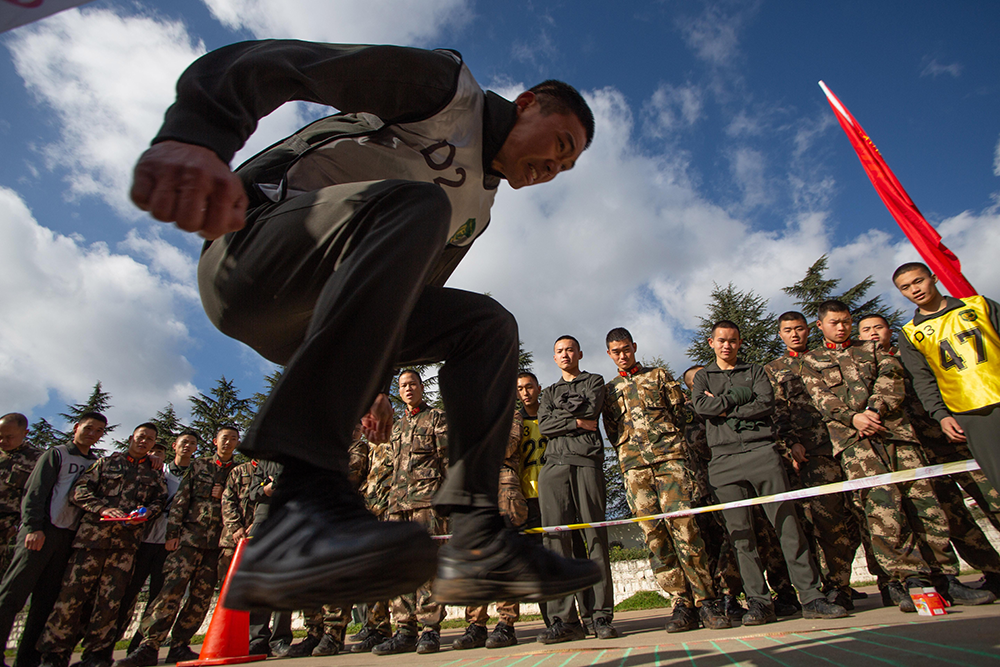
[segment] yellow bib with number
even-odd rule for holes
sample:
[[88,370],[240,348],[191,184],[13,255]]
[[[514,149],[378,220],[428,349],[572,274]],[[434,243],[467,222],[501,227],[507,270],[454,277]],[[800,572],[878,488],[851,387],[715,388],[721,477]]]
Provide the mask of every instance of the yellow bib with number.
[[525,416],[523,422],[521,445],[521,486],[525,498],[538,498],[538,477],[542,464],[542,458],[546,448],[547,438],[540,433],[537,418]]
[[902,328],[909,342],[924,356],[935,375],[943,400],[952,413],[963,413],[1000,403],[1000,338],[990,322],[988,305],[983,297],[978,295],[964,299],[964,306],[952,310],[940,316],[915,325],[912,320]]

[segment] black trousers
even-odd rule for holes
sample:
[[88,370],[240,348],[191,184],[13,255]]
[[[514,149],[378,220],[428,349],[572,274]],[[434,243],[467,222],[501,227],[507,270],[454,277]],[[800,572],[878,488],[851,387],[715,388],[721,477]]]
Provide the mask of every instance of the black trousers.
[[[135,603],[142,588],[148,577],[149,583],[147,600],[139,617],[143,618],[162,588],[165,577],[164,570],[164,564],[168,553],[163,544],[148,543],[143,542],[136,553],[132,575],[123,597],[117,621],[116,642],[124,636],[133,617]],[[134,645],[138,647],[138,640]]]
[[1000,406],[994,406],[973,412],[953,415],[964,431],[968,441],[968,446],[976,460],[979,464],[982,472],[996,489],[1000,489]]
[[391,180],[335,185],[250,211],[247,228],[206,245],[199,266],[199,286],[207,315],[221,331],[249,345],[269,360],[287,367],[249,429],[241,448],[255,458],[296,459],[324,468],[348,472],[347,450],[353,429],[400,364],[443,362],[438,383],[448,415],[450,466],[436,500],[438,511],[446,515],[451,507],[496,507],[498,476],[514,408],[518,345],[516,321],[503,307],[485,295],[426,285],[447,242],[451,205],[439,186],[427,183]]
[[45,539],[41,551],[31,551],[25,548],[24,542],[28,532],[24,527],[19,531],[14,556],[0,584],[0,640],[6,645],[16,617],[30,595],[32,602],[18,645],[16,667],[35,667],[40,663],[41,657],[36,646],[61,589],[61,585],[71,551],[75,531],[49,525],[44,529]]

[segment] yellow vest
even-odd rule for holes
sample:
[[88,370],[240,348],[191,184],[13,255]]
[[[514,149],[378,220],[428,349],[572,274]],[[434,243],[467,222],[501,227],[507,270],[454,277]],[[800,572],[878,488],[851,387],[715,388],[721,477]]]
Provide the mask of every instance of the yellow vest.
[[1000,403],[1000,338],[990,322],[988,303],[979,295],[963,299],[965,305],[917,325],[911,321],[902,328],[910,343],[923,354],[935,376],[943,401],[952,413],[963,413]]
[[542,465],[542,460],[547,444],[547,438],[540,433],[537,418],[524,416],[523,422],[521,444],[521,486],[525,498],[538,498],[538,475]]

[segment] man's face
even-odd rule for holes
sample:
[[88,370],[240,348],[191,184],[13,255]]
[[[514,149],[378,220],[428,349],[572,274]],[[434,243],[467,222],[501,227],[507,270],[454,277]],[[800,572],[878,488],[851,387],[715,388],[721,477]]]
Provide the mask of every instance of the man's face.
[[140,427],[133,432],[128,452],[132,456],[136,458],[143,458],[152,449],[156,442],[156,432],[148,427]]
[[4,451],[11,451],[21,446],[27,433],[27,429],[23,429],[19,426],[11,419],[0,420],[0,448]]
[[720,327],[716,329],[709,341],[710,346],[716,354],[717,358],[731,364],[735,363],[742,342],[740,335],[736,329]]
[[106,426],[103,422],[92,418],[87,418],[75,425],[73,430],[74,436],[73,440],[75,444],[87,447],[91,447],[99,441],[103,436]]
[[825,339],[830,342],[839,344],[845,342],[850,338],[852,326],[852,318],[849,312],[831,312],[826,313],[823,319],[818,321],[818,325]]
[[622,371],[626,371],[632,368],[635,364],[635,354],[638,346],[633,342],[627,341],[614,341],[609,344],[607,351],[609,356],[618,368]]
[[399,393],[401,399],[407,407],[411,409],[420,405],[422,401],[424,390],[422,383],[418,377],[411,373],[407,373],[400,376],[399,381]]
[[927,304],[937,298],[940,294],[937,286],[938,278],[931,275],[921,269],[916,269],[900,274],[894,281],[897,287],[906,298],[919,307]]
[[888,351],[891,346],[891,330],[885,321],[880,317],[870,317],[862,320],[859,324],[859,338],[862,340],[872,340],[877,341],[878,345],[884,350]]
[[530,377],[522,377],[517,380],[517,394],[523,404],[527,406],[537,406],[541,390],[537,383]]
[[191,456],[197,447],[197,439],[191,435],[181,435],[174,441],[173,448],[176,456],[183,458]]
[[564,371],[574,371],[578,370],[580,360],[582,359],[583,354],[574,341],[569,339],[563,339],[556,342],[554,349],[554,361],[559,368]]
[[552,113],[543,115],[538,98],[533,93],[524,92],[515,100],[519,113],[516,122],[492,163],[492,168],[504,175],[511,187],[515,189],[552,180],[559,173],[572,168],[586,145],[586,132],[580,120],[573,114]]
[[808,348],[808,342],[809,328],[807,324],[804,320],[792,320],[781,322],[779,326],[779,335],[782,340],[788,349],[797,352],[805,352]]
[[216,449],[217,456],[224,461],[228,460],[232,455],[239,443],[239,435],[237,431],[230,429],[224,429],[219,431],[216,435],[214,442]]

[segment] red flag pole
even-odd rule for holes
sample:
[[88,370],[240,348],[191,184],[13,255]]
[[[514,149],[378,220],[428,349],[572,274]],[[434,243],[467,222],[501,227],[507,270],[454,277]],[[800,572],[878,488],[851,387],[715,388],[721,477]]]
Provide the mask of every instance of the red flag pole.
[[968,297],[977,293],[961,272],[961,264],[956,255],[941,242],[941,236],[925,219],[897,179],[868,135],[836,96],[820,81],[820,85],[838,120],[857,153],[863,167],[880,197],[912,244],[951,295],[958,298]]

